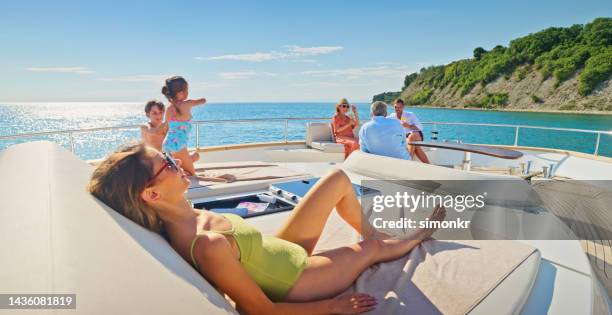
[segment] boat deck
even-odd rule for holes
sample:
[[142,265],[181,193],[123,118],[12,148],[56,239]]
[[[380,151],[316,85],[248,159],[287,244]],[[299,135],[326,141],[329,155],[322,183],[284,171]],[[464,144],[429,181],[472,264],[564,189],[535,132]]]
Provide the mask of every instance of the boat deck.
[[[549,183],[537,183],[533,186],[545,199],[544,201],[549,209],[556,215],[581,239],[580,243],[589,260],[593,270],[606,288],[610,296],[612,296],[612,233],[609,229],[612,225],[612,210],[610,206],[612,199],[609,189],[605,189],[579,181],[557,180]],[[545,198],[550,196],[555,198]]]

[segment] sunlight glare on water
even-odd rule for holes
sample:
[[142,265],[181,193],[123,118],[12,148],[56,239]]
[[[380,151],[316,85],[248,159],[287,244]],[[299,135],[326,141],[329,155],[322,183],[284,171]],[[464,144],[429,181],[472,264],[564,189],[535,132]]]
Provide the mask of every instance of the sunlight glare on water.
[[[147,121],[144,111],[144,103],[126,102],[82,102],[78,103],[24,103],[0,104],[0,135],[12,135],[32,132],[135,125],[139,125]],[[590,115],[461,110],[406,107],[417,115],[421,121],[462,122],[543,126],[582,129],[612,130],[612,115]],[[193,120],[214,120],[299,117],[331,117],[334,113],[334,103],[220,103],[193,108]],[[284,121],[260,121],[245,123],[230,122],[202,125],[200,132],[200,146],[222,145],[226,144],[284,140]],[[101,131],[74,134],[75,153],[84,159],[99,158],[114,150],[120,145],[140,137],[138,128],[127,130]],[[521,129],[519,145],[559,148],[589,153],[593,153],[596,135],[591,134]],[[451,126],[438,126],[439,139],[460,139],[467,143],[514,144],[514,128]],[[36,140],[49,140],[70,148],[70,139],[66,134],[0,141],[0,149],[22,142]],[[288,140],[304,140],[305,121],[289,121]],[[602,135],[599,154],[612,157],[612,136]],[[369,103],[357,103],[359,115],[363,123],[369,119]],[[432,126],[425,124],[424,137],[429,138]],[[193,133],[189,144],[195,147],[195,137]]]

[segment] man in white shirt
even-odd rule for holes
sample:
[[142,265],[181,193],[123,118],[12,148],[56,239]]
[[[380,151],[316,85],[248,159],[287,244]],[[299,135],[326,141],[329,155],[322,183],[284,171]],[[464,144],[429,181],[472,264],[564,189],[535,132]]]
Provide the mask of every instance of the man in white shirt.
[[[423,132],[422,134],[423,127],[415,114],[404,110],[404,103],[402,99],[397,99],[394,103],[395,112],[387,116],[387,118],[394,118],[400,120],[406,131],[407,139],[408,143],[416,141],[423,141]],[[408,144],[408,150],[412,159],[414,160],[414,155],[416,155],[422,162],[426,163],[430,163],[423,149],[419,146],[415,146]]]

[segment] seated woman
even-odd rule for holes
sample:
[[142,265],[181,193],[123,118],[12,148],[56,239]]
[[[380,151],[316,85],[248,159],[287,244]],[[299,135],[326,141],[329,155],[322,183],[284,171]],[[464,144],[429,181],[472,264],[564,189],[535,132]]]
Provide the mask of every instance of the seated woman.
[[[344,144],[345,150],[345,159],[354,151],[359,149],[359,141],[355,137],[353,131],[355,127],[359,125],[359,119],[355,105],[349,105],[349,104],[346,98],[342,98],[339,103],[336,104],[336,113],[332,119],[332,130],[337,143]],[[348,112],[350,106],[354,117],[349,117]]]
[[[93,173],[88,190],[97,198],[125,216],[144,227],[164,236],[175,250],[195,267],[206,279],[236,302],[238,308],[248,314],[301,314],[358,313],[372,310],[376,304],[375,298],[365,294],[337,295],[349,287],[364,270],[375,263],[396,259],[405,254],[434,232],[430,229],[419,230],[408,239],[377,239],[385,234],[378,232],[364,221],[352,184],[342,171],[336,169],[320,180],[297,206],[276,236],[264,236],[239,216],[228,214],[221,215],[205,210],[194,209],[184,195],[189,182],[180,161],[142,144],[134,144],[110,155]],[[367,239],[356,244],[312,255],[330,212],[334,207],[346,222]],[[446,209],[437,207],[431,216],[431,220],[443,220]]]

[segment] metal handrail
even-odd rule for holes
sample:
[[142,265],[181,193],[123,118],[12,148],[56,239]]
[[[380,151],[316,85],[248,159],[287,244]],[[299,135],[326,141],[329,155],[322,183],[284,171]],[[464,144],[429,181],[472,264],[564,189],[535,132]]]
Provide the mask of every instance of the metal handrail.
[[422,122],[422,124],[448,125],[458,125],[481,126],[502,127],[517,128],[521,128],[540,129],[562,131],[580,132],[587,133],[599,133],[612,135],[612,130],[610,131],[597,130],[579,129],[552,127],[525,125],[499,124],[475,123],[448,122]]
[[[520,128],[574,132],[597,134],[597,139],[595,145],[594,155],[598,155],[599,147],[602,134],[612,135],[612,131],[595,130],[564,128],[523,125],[501,124],[473,123],[451,122],[422,122],[422,124],[433,125],[434,132],[438,125],[480,126],[492,127],[515,128],[515,137],[514,146],[518,146],[519,138],[519,132]],[[330,117],[307,117],[299,118],[291,117],[289,118],[261,118],[239,119],[215,120],[196,120],[191,122],[196,125],[196,148],[199,148],[199,135],[200,125],[209,124],[238,123],[284,121],[284,141],[288,143],[288,135],[289,121],[302,121],[325,120],[330,120]],[[103,127],[89,128],[39,132],[26,133],[0,136],[0,140],[16,139],[30,137],[56,135],[68,135],[72,152],[74,152],[74,134],[79,133],[128,129],[137,129],[142,125],[123,125],[125,126]]]
[[519,131],[521,128],[530,129],[549,130],[560,131],[577,132],[595,134],[597,135],[597,137],[594,150],[593,155],[597,156],[599,152],[599,147],[602,134],[612,135],[612,131],[593,130],[551,127],[524,125],[500,124],[474,123],[448,122],[422,122],[422,124],[429,124],[433,125],[434,132],[437,125],[451,125],[474,126],[503,127],[515,129],[515,135],[514,146],[518,146],[519,138]]

